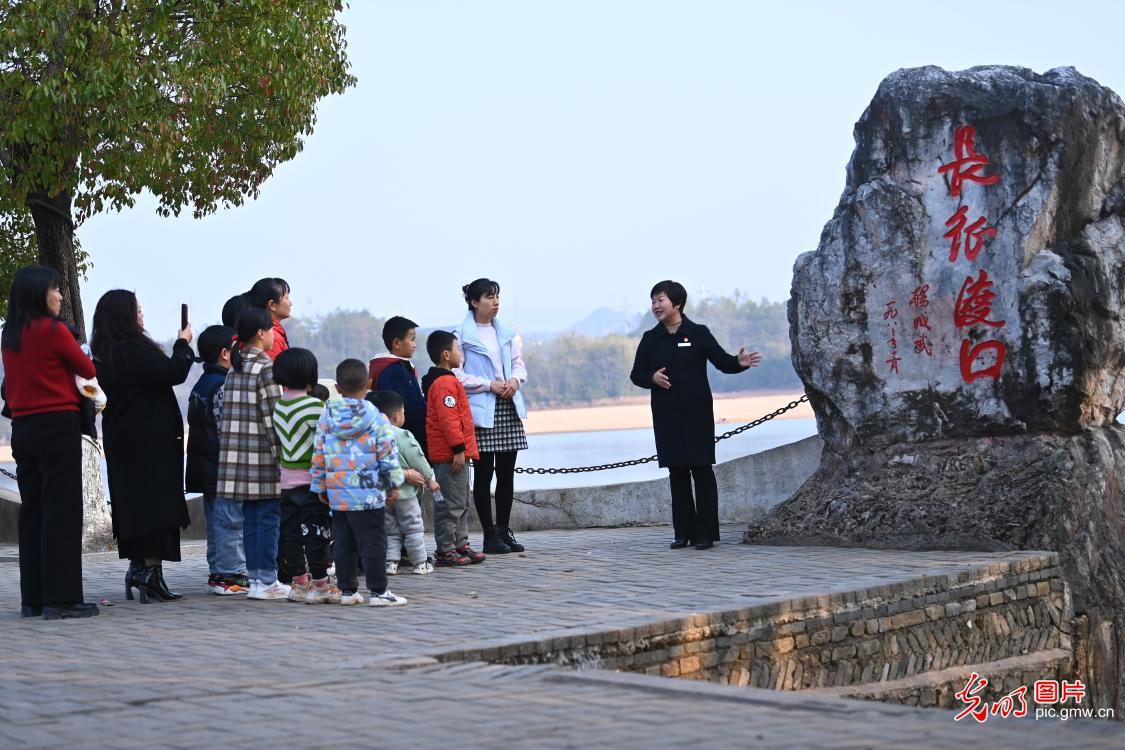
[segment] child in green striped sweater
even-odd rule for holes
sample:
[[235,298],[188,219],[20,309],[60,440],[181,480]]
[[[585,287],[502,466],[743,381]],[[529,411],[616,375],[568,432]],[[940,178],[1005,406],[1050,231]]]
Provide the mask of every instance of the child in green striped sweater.
[[339,602],[340,592],[329,580],[327,572],[331,523],[328,508],[310,491],[313,444],[318,422],[324,411],[324,402],[309,394],[317,382],[318,366],[315,356],[308,349],[290,348],[279,354],[273,365],[273,378],[284,389],[273,413],[273,425],[278,437],[281,467],[281,515],[279,554],[292,579],[288,600],[310,604]]

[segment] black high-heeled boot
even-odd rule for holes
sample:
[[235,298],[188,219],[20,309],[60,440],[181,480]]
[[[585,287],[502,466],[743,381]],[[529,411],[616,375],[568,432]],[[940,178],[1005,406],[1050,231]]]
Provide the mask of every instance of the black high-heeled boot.
[[171,592],[164,578],[162,566],[158,566],[158,580],[161,591],[162,597],[164,601],[175,601],[183,598],[182,594]]
[[131,561],[128,569],[125,575],[125,594],[126,600],[133,600],[132,588],[139,588],[139,579],[144,569],[143,564]]
[[173,596],[179,599],[179,595],[172,595],[167,589],[163,582],[161,568],[157,566],[145,566],[138,580],[138,589],[140,602],[147,604],[150,600],[159,601],[169,601]]

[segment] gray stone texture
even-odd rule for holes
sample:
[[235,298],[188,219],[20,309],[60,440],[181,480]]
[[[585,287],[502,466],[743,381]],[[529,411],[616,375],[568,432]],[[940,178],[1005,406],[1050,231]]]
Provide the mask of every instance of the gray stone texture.
[[[1075,674],[1090,684],[1094,706],[1114,706],[1125,716],[1125,528],[1121,478],[1125,476],[1125,427],[1113,422],[1125,407],[1125,107],[1114,93],[1067,67],[1039,75],[1018,67],[983,67],[955,73],[931,67],[896,72],[886,79],[857,125],[845,192],[816,249],[796,262],[790,313],[794,364],[807,389],[826,448],[818,471],[798,492],[747,533],[747,541],[821,543],[926,549],[1057,549],[1074,610],[1061,616],[1061,627],[1075,635]],[[975,126],[975,149],[990,160],[980,174],[1000,176],[995,185],[965,183],[960,198],[950,197],[950,183],[937,169],[954,159],[956,129],[961,125]],[[965,280],[986,269],[995,284],[991,319],[1005,322],[999,329],[981,325],[957,329],[953,305]],[[972,262],[962,252],[951,262],[945,222],[960,205],[998,230]],[[964,339],[1003,341],[1008,352],[1000,377],[964,381],[958,353]],[[911,321],[923,310],[909,305],[914,290],[927,283],[933,356],[914,351]],[[889,371],[887,301],[897,303],[899,374]]]
[[[801,255],[795,265],[790,312],[794,362],[816,411],[820,433],[832,450],[934,439],[1075,430],[1112,424],[1125,405],[1125,108],[1116,94],[1066,67],[1039,76],[1026,69],[996,66],[951,73],[934,67],[899,71],[886,78],[855,129],[856,149],[848,166],[845,191],[816,251]],[[1007,357],[1001,378],[964,383],[958,361],[962,335],[953,324],[953,306],[965,279],[983,268],[995,283],[992,319],[1006,322],[1002,328],[975,327],[974,332],[1006,343]],[[954,159],[956,129],[964,124],[976,128],[975,149],[990,160],[982,174],[1001,178],[989,186],[964,181],[960,198],[950,196],[949,176],[937,170]],[[962,250],[952,262],[946,222],[959,206],[969,207],[968,220],[984,215],[997,232],[973,261]],[[931,326],[932,356],[913,350],[915,309],[926,313]],[[898,322],[899,374],[889,371],[888,329]],[[928,284],[928,307],[910,307],[913,290]],[[895,322],[883,318],[891,300],[899,312]]]

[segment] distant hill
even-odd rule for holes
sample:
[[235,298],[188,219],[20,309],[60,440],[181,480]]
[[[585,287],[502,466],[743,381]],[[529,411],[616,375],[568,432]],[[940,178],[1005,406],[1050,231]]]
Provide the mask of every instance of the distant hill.
[[616,334],[623,335],[628,335],[636,329],[642,314],[631,314],[605,307],[600,307],[581,320],[569,327],[565,332],[590,337],[598,337]]

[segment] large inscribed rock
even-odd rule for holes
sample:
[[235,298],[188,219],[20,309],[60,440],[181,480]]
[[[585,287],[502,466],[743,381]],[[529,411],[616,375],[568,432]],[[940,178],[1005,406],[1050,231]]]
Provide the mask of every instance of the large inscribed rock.
[[1078,670],[1092,685],[1095,701],[1125,715],[1125,428],[1114,422],[1125,407],[1125,107],[1114,93],[1068,67],[1037,75],[1027,69],[997,66],[952,73],[933,67],[899,71],[886,78],[855,128],[856,145],[842,198],[816,249],[796,261],[789,312],[794,363],[809,396],[826,446],[820,469],[798,492],[748,535],[748,541],[806,540],[880,546],[1058,549],[1072,596]]

